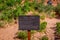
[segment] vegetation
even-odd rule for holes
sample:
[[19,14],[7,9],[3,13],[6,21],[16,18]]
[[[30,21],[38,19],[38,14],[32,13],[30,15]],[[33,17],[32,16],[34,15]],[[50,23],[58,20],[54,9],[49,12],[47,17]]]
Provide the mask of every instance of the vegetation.
[[[2,0],[4,1],[0,1],[0,12],[1,10],[0,15],[0,20],[7,20],[8,21],[12,19],[16,18],[20,15],[24,15],[24,14],[22,9],[23,7],[19,5],[19,3],[20,5],[22,0]],[[18,4],[19,6],[16,5]],[[16,4],[15,5],[15,3],[16,3]]]
[[48,37],[47,36],[43,36],[41,40],[48,40]]
[[17,38],[21,39],[26,40],[27,36],[27,32],[23,31],[22,32],[18,32],[17,37]]
[[57,13],[60,17],[60,4],[58,4],[55,8],[56,15]]
[[54,8],[56,8],[51,5],[47,5],[46,7],[45,5],[45,12],[49,14],[53,11],[54,11]]
[[40,18],[40,19],[44,20],[45,19],[45,15],[41,15]]
[[31,30],[31,34],[34,34],[36,31],[35,30]]
[[[31,11],[35,13],[36,10],[38,12],[36,13],[41,13],[41,15],[43,11],[44,13],[49,15],[51,17],[55,17],[55,14],[53,12],[51,15],[52,10],[54,12],[55,11],[60,17],[60,4],[59,4],[55,7],[54,7],[51,5],[44,5],[44,0],[40,0],[42,1],[38,3],[37,0],[35,0],[32,2],[28,1],[30,0],[25,0],[25,1],[22,5],[22,0],[0,0],[0,20],[10,22],[13,20],[11,19],[17,19],[19,17],[17,16],[24,15],[29,12]],[[25,32],[18,32],[17,37],[22,39],[26,39],[27,37],[27,33]],[[48,22],[42,22],[40,25],[40,29],[37,31],[41,32],[45,30],[47,23]],[[60,34],[60,22],[55,24],[58,26],[56,26],[57,30],[57,34]],[[48,40],[48,39],[45,35],[44,37],[43,35],[42,40]],[[45,20],[45,15],[43,15],[39,17],[43,20],[44,18]],[[3,27],[4,25],[4,23],[2,22],[0,22],[0,27]],[[35,30],[33,30],[32,29],[31,34],[35,33]],[[36,15],[38,14],[33,14]]]
[[[50,12],[55,8],[51,5],[44,5],[44,0],[40,0],[42,1],[38,3],[37,0],[35,0],[32,2],[28,1],[30,0],[25,0],[22,5],[22,0],[0,0],[0,8],[1,14],[0,15],[3,15],[1,16],[0,16],[0,20],[8,20],[14,18],[12,19],[16,18],[21,15],[25,15],[26,13],[30,11],[34,12],[36,11],[40,12],[44,12],[50,14]],[[43,17],[42,17],[43,19],[45,18]],[[35,11],[33,11],[33,10],[34,10]]]
[[60,34],[60,22],[57,22],[56,24],[56,28],[57,34]]
[[4,23],[2,22],[0,22],[0,28],[4,27]]
[[56,40],[60,39],[60,22],[57,22],[56,25],[56,29],[55,36]]
[[39,31],[41,32],[45,30],[47,23],[48,22],[42,22],[40,25],[40,30]]
[[55,12],[51,12],[49,17],[52,18],[53,18],[57,17]]

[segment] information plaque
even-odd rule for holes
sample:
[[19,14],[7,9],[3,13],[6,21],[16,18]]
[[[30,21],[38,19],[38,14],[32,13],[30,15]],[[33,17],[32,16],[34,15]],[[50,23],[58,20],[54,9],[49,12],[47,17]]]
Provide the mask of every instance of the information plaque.
[[28,15],[24,16],[19,16],[18,20],[19,19],[18,21],[19,23],[19,30],[39,30],[40,22],[40,16],[34,16],[36,15],[33,16]]

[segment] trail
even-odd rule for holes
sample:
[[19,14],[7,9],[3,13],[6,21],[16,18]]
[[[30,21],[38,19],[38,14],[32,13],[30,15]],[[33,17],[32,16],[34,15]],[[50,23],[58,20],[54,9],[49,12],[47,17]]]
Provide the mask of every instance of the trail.
[[14,40],[15,35],[18,31],[18,28],[16,24],[15,25],[9,26],[5,28],[0,28],[0,40]]
[[[0,28],[0,40],[15,40],[14,38],[16,34],[18,32],[18,24],[14,24],[7,27],[6,28]],[[46,33],[49,38],[49,40],[54,40],[54,32],[55,32],[54,27],[56,27],[55,23],[56,24],[56,22],[60,22],[60,19],[55,19],[54,17],[53,19],[46,18],[45,20],[47,22]],[[34,40],[40,40],[38,38],[46,34],[43,34],[41,33],[41,34],[38,32],[37,33],[34,33],[34,35],[35,37],[34,37]],[[17,39],[16,40],[17,40]]]
[[[55,33],[54,35],[55,32],[56,22],[60,22],[60,19],[54,19],[56,18],[51,19],[47,18],[43,21],[46,21],[47,23],[46,30],[46,35],[48,36],[49,40],[55,40]],[[43,34],[38,32],[34,34],[34,40],[40,40],[37,38],[39,38],[45,35],[45,34]]]
[[46,29],[46,33],[49,38],[49,40],[56,40],[54,39],[55,37],[55,36],[54,32],[55,34],[56,22],[60,22],[60,19],[56,19],[52,18],[54,19],[46,19],[48,25],[47,25]]

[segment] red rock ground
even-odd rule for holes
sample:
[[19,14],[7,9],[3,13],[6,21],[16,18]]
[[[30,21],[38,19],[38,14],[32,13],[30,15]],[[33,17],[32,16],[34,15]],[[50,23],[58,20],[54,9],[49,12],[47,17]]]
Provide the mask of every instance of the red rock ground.
[[[16,40],[14,38],[16,34],[18,31],[18,24],[14,24],[5,28],[0,28],[0,40]],[[56,18],[51,19],[47,18],[44,20],[47,21],[48,24],[46,28],[46,33],[49,38],[49,40],[54,40],[54,31],[55,33],[54,29],[50,29],[56,26],[56,24],[55,26],[56,22],[60,22],[60,19],[54,19]],[[35,35],[34,40],[40,40],[38,38],[42,36],[43,35],[38,32],[37,31],[34,35],[34,37]]]

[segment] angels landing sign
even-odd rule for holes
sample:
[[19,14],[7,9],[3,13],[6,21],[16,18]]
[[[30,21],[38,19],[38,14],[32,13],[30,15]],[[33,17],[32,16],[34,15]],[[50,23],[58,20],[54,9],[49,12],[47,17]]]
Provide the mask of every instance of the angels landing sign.
[[19,18],[19,30],[38,30],[39,29],[40,21],[40,16],[35,16],[37,15],[33,16],[28,15],[24,16],[19,16],[18,20]]

